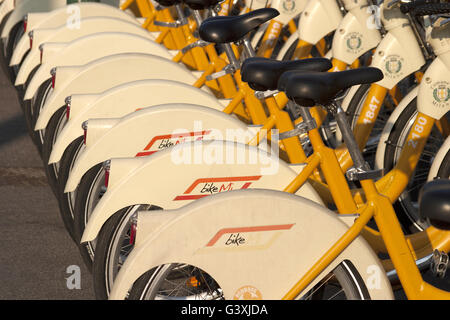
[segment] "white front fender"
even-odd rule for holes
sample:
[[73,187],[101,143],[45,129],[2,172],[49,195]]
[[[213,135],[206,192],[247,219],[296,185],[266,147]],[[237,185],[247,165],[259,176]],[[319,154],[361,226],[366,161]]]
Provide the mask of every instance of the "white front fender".
[[419,86],[419,90],[417,100],[417,108],[418,112],[422,113],[437,120],[438,120],[445,116],[450,110],[450,52],[445,53],[447,54],[437,56],[424,73],[423,80]]
[[[195,266],[208,273],[220,286],[226,299],[249,299],[242,292],[247,288],[254,292],[254,299],[281,299],[314,264],[349,228],[332,212],[304,198],[281,192],[265,190],[245,190],[226,193],[202,199],[177,210],[168,211],[138,212],[138,228],[135,246],[116,277],[109,299],[124,299],[137,278],[154,267],[170,263],[184,263]],[[393,299],[392,289],[378,258],[364,239],[358,237],[300,294],[299,298],[343,261],[344,268],[354,266],[367,290],[364,298],[377,299]],[[371,279],[375,271],[379,276],[376,288],[372,284]],[[229,242],[230,237],[239,235],[239,245]],[[278,275],[275,281],[268,281],[269,275]],[[157,227],[152,226],[153,221]]]
[[334,31],[338,26],[343,17],[342,18],[342,13],[337,4],[336,0],[317,0],[315,1],[309,1],[304,10],[299,20],[298,30],[299,34],[299,39],[314,45],[320,40],[330,33]]
[[409,25],[408,25],[395,28],[387,33],[378,46],[374,55],[371,66],[381,69],[385,77],[377,83],[379,85],[390,90],[399,82],[410,74],[420,69],[425,63],[423,55],[413,31]]
[[[226,130],[239,130],[246,133],[247,127],[241,122],[220,111],[214,110],[204,106],[182,103],[176,104],[162,104],[130,113],[112,123],[112,127],[106,128],[104,124],[104,119],[89,119],[88,124],[86,146],[74,164],[66,184],[65,192],[71,192],[75,190],[84,174],[95,165],[111,158],[136,157],[145,156],[168,147],[168,141],[175,143],[181,139],[169,137],[177,130],[182,129],[192,133],[192,137],[186,138],[186,141],[199,139],[208,140],[212,137],[211,133],[200,134],[212,128],[221,132],[225,138]],[[90,131],[91,123],[95,128],[95,132],[92,138]],[[249,133],[248,137],[253,137],[254,133]]]
[[89,35],[75,40],[69,43],[65,44],[65,48],[59,51],[58,54],[53,54],[51,59],[45,60],[45,53],[46,47],[51,48],[53,44],[49,43],[43,44],[44,57],[42,63],[28,85],[25,92],[24,100],[31,99],[35,94],[38,87],[49,77],[51,69],[56,66],[77,65],[85,64],[98,58],[120,53],[129,53],[133,52],[142,53],[149,53],[170,60],[172,57],[166,48],[144,37],[129,33],[111,32],[106,32]]
[[380,32],[375,28],[370,28],[368,25],[368,21],[370,21],[372,13],[370,12],[366,2],[366,5],[357,6],[347,13],[339,25],[337,29],[339,31],[334,34],[332,46],[333,57],[349,65],[369,50],[376,47],[381,40]]
[[28,32],[40,28],[55,28],[65,24],[73,20],[74,14],[79,14],[82,19],[93,17],[113,17],[133,23],[137,25],[140,25],[136,18],[112,6],[100,3],[83,3],[76,3],[76,9],[70,6],[43,13],[29,13],[27,16],[27,28],[26,32],[19,41],[14,50],[10,62],[10,67],[20,63],[26,51],[30,49]]
[[[133,112],[141,108],[171,103],[177,103],[196,104],[201,106],[210,107],[220,111],[224,108],[215,97],[201,90],[190,85],[175,81],[167,80],[142,80],[123,84],[108,90],[98,95],[94,101],[87,103],[82,100],[78,102],[83,95],[71,95],[70,113],[69,118],[63,129],[59,134],[53,146],[49,160],[49,164],[58,162],[68,145],[74,140],[84,134],[81,126],[84,121],[93,118],[112,118],[121,117]],[[165,121],[170,121],[171,117]]]
[[[72,94],[76,94],[102,92],[118,85],[137,80],[152,79],[164,79],[177,81],[188,84],[194,83],[196,79],[189,70],[182,65],[161,57],[155,55],[142,53],[122,53],[100,58],[87,64],[77,73],[70,76],[71,77],[61,79],[58,70],[65,69],[64,67],[56,69],[56,78],[55,89],[49,97],[39,115],[35,126],[35,130],[41,130],[45,128],[52,115],[63,105],[66,97]],[[205,86],[205,92],[211,92]]]
[[288,24],[291,20],[295,18],[302,13],[308,1],[306,0],[272,0],[270,6],[270,7],[278,10],[280,14],[274,19],[284,25]]
[[[278,154],[270,155],[258,148],[234,142],[216,141],[203,142],[199,141],[193,143],[184,143],[155,153],[147,157],[139,158],[112,159],[108,189],[96,206],[90,217],[82,238],[81,242],[91,241],[96,238],[102,226],[107,219],[120,209],[135,204],[153,204],[166,209],[174,209],[212,193],[238,189],[255,188],[282,190],[296,177],[296,173],[283,161],[279,159]],[[307,183],[298,192],[308,198],[318,202],[323,203],[313,188]],[[117,174],[118,179],[114,177],[115,163],[120,165]],[[136,159],[138,166],[132,165]]]
[[90,18],[81,19],[79,28],[68,28],[66,24],[64,24],[55,28],[48,28],[36,29],[32,31],[33,46],[21,65],[15,85],[20,85],[24,83],[28,77],[29,73],[37,66],[41,63],[41,54],[40,45],[44,43],[63,43],[72,41],[91,34],[105,32],[122,32],[139,35],[150,40],[154,40],[153,35],[138,25],[115,17],[88,17]]

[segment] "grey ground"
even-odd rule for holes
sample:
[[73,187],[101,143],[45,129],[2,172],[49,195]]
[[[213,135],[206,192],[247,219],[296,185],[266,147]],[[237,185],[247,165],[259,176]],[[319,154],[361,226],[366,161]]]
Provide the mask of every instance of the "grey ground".
[[[0,240],[3,249],[0,255],[0,299],[94,299],[91,275],[84,265],[76,245],[66,232],[59,214],[57,201],[47,183],[41,159],[27,132],[25,122],[16,92],[3,68],[0,71],[0,217]],[[67,268],[72,265],[81,267],[81,289],[67,289],[66,281],[73,273],[66,273]],[[1,56],[0,63],[4,63]]]

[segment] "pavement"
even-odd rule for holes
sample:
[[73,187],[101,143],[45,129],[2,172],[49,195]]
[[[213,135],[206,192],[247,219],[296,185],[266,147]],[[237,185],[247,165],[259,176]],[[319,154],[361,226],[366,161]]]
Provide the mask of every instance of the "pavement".
[[95,299],[91,275],[84,265],[76,245],[69,236],[59,215],[58,203],[49,186],[43,168],[43,164],[36,148],[28,134],[25,121],[16,91],[3,68],[0,72],[0,230],[0,241],[4,247],[0,256],[0,299],[50,299]]

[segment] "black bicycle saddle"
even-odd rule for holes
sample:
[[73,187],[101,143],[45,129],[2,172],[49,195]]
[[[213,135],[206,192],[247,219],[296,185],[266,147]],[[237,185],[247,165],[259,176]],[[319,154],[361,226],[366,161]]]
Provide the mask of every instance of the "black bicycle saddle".
[[450,230],[450,179],[438,179],[426,183],[419,194],[419,210],[420,216],[424,219],[428,219],[433,226],[439,229]]
[[155,0],[157,3],[163,6],[168,7],[172,6],[176,4],[181,3],[181,0]]
[[370,67],[356,69],[337,72],[289,71],[283,74],[278,81],[278,90],[285,92],[287,96],[301,106],[310,107],[317,105],[329,105],[340,92],[354,85],[372,83],[383,79],[383,74],[381,69]]
[[279,13],[276,9],[270,8],[264,8],[255,10],[245,14],[237,16],[217,17],[211,17],[205,20],[201,25],[199,29],[199,34],[202,40],[214,43],[230,43],[238,41],[248,33],[266,22],[279,15]]
[[183,0],[184,3],[190,8],[194,10],[201,10],[209,8],[214,6],[218,4],[221,0]]
[[278,80],[282,74],[288,71],[300,70],[307,71],[314,71],[321,72],[329,70],[332,66],[331,60],[324,58],[313,58],[300,60],[286,61],[280,61],[273,59],[254,57],[245,60],[241,68],[241,72],[242,80],[248,83],[250,87],[254,90],[260,91],[273,90],[277,89]]

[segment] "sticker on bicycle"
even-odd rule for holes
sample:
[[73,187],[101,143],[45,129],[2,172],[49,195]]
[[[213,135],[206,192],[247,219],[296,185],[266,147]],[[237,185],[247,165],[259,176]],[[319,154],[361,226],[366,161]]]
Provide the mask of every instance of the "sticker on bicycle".
[[296,5],[296,1],[292,0],[284,0],[282,4],[282,13],[287,14],[294,12]]
[[407,142],[409,146],[411,146],[415,149],[417,146],[420,139],[423,139],[423,134],[422,134],[428,121],[425,117],[421,116],[419,116],[416,120],[411,130],[410,134],[410,138]]
[[401,56],[397,55],[389,55],[385,60],[385,71],[386,69],[385,76],[386,76],[392,79],[395,79],[403,76],[402,67],[403,69],[404,60]]
[[135,157],[139,157],[146,156],[150,155],[158,151],[183,143],[195,141],[200,141],[204,139],[204,137],[210,134],[212,130],[205,130],[198,132],[190,132],[186,133],[174,134],[161,135],[153,137],[147,145],[141,152],[137,153]]
[[282,29],[282,24],[278,22],[274,21],[272,25],[270,26],[271,28],[266,42],[267,44],[267,46],[273,46],[275,41],[276,41],[281,33]]
[[211,195],[219,193],[233,190],[244,189],[248,189],[252,183],[259,180],[262,176],[243,176],[241,177],[233,177],[211,178],[201,178],[194,181],[187,189],[183,194],[178,196],[174,198],[174,201],[187,200],[194,200],[202,198]]
[[220,230],[210,239],[206,245],[206,248],[211,248],[229,251],[244,249],[245,250],[264,250],[270,247],[279,238],[282,233],[291,229],[295,224],[284,224],[282,225],[276,225],[258,226],[248,227],[226,228]]
[[242,287],[238,289],[234,295],[233,299],[236,300],[262,300],[262,294],[256,287],[249,285]]
[[441,109],[444,108],[448,108],[450,103],[450,87],[448,82],[446,81],[440,81],[435,83],[430,87],[433,91],[433,100],[434,98],[433,105],[436,107]]
[[370,103],[368,107],[369,111],[368,109],[363,115],[364,116],[363,120],[363,123],[366,124],[371,123],[375,121],[376,117],[381,106],[380,102],[382,102],[375,97],[377,96],[372,96]]
[[363,36],[361,33],[357,32],[352,32],[347,35],[346,35],[344,39],[346,43],[347,48],[347,52],[349,52],[355,54],[359,53],[363,50],[362,45],[362,40]]

